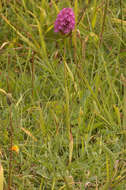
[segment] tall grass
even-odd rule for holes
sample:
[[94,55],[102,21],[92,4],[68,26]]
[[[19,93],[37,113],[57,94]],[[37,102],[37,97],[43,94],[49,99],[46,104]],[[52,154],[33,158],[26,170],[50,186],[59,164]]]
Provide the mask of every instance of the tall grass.
[[[125,68],[126,48],[126,3],[122,1],[106,1],[95,0],[82,2],[82,0],[76,1],[36,0],[6,1],[0,1],[1,32],[0,33],[0,137],[0,158],[4,171],[4,189],[40,189],[44,190],[81,189],[109,190],[108,189],[124,190],[126,187],[125,183],[126,177],[125,157],[126,153],[125,147],[126,127],[126,72]],[[76,20],[75,30],[70,35],[64,36],[60,34],[54,33],[53,25],[59,11],[65,7],[72,7],[74,11]],[[16,146],[18,149],[11,149]]]

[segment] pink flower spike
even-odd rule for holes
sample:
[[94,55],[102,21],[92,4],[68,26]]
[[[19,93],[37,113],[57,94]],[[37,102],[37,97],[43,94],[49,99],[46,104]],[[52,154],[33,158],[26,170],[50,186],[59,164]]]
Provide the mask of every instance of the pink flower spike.
[[64,34],[68,34],[69,33],[74,29],[75,25],[75,16],[73,11],[72,8],[63,8],[58,15],[54,24],[54,32],[60,32]]

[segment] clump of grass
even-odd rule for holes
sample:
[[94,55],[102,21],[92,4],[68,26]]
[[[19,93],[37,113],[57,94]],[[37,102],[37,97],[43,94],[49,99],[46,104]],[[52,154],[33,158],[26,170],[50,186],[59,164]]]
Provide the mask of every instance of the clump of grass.
[[[125,181],[125,133],[126,116],[125,111],[126,83],[125,60],[126,56],[125,51],[126,38],[125,15],[126,3],[121,1],[119,2],[111,1],[85,1],[85,5],[82,1],[37,1],[33,0],[31,1],[8,1],[0,2],[1,29],[0,38],[0,115],[0,157],[4,170],[4,174],[5,178],[4,183],[5,189],[53,189],[97,189],[101,190],[116,189],[122,190],[126,188]],[[60,34],[55,33],[53,28],[54,22],[59,11],[65,7],[72,7],[75,13],[76,26],[74,31],[69,35],[64,36]],[[17,147],[18,152],[13,147]]]

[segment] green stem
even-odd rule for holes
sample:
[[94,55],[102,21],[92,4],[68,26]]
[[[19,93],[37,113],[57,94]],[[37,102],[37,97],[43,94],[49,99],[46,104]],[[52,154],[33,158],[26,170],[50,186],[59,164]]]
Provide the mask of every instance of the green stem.
[[70,135],[70,121],[69,106],[69,95],[67,81],[67,70],[65,62],[66,62],[66,55],[65,57],[66,53],[66,38],[64,41],[64,79],[65,93],[66,107],[66,123],[68,138]]

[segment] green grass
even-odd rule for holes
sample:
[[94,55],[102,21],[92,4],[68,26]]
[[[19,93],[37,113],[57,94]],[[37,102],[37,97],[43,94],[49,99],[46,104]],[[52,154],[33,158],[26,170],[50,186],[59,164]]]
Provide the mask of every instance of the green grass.
[[[86,1],[81,0],[70,1],[64,0],[60,1],[52,0],[49,2],[45,0],[35,0],[27,1],[25,0],[5,1],[0,0],[0,16],[1,20],[0,27],[0,138],[0,158],[4,171],[4,189],[32,190],[80,190],[84,189],[105,190],[122,190],[126,189],[126,95],[126,5],[125,1],[118,1],[110,0],[102,1],[98,0]],[[53,24],[59,11],[65,7],[73,7],[75,14],[77,23],[75,29],[71,35],[65,37],[54,32]],[[15,145],[19,148],[19,152],[11,151],[11,148]]]

